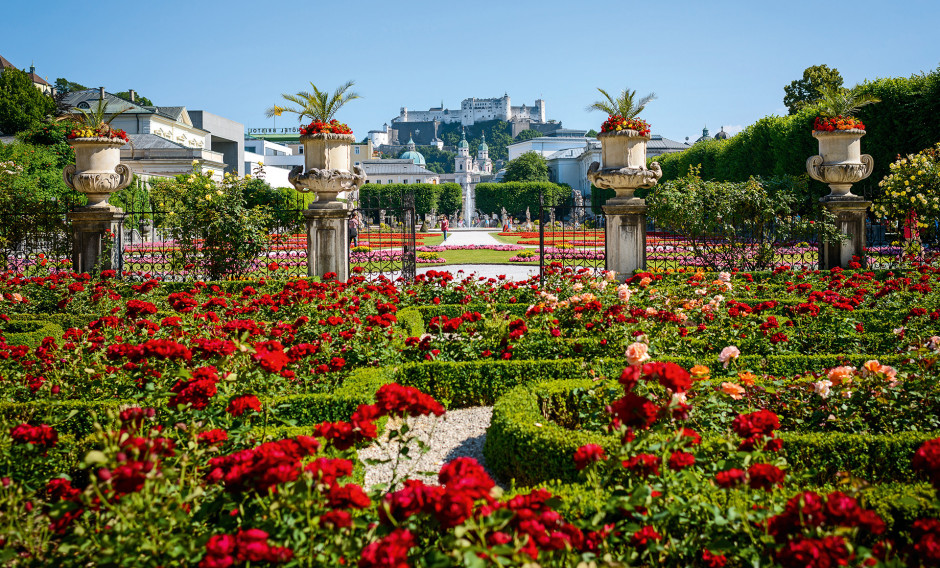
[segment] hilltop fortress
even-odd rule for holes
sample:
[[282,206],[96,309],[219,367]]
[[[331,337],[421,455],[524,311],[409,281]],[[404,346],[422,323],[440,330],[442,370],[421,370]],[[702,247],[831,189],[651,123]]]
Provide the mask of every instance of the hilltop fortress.
[[374,146],[402,144],[404,140],[413,139],[417,145],[432,145],[439,146],[439,126],[444,125],[458,124],[463,127],[469,127],[478,123],[497,120],[511,123],[512,137],[525,130],[532,129],[548,134],[561,128],[561,123],[546,119],[545,100],[537,99],[534,105],[512,106],[510,98],[507,93],[503,97],[493,98],[467,98],[462,101],[460,109],[448,109],[443,106],[417,111],[402,107],[399,115],[391,120],[391,125],[386,124],[382,130],[369,131]]

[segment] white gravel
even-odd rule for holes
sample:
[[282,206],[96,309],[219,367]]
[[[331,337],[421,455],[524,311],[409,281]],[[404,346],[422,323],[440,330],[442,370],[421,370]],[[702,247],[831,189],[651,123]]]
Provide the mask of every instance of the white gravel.
[[[472,457],[485,467],[483,448],[486,432],[491,420],[492,407],[476,407],[447,411],[443,417],[422,417],[408,420],[411,435],[416,435],[430,447],[430,451],[422,455],[417,443],[410,444],[409,455],[416,459],[399,461],[396,482],[406,479],[421,479],[430,484],[437,484],[436,474],[443,464],[459,457]],[[400,444],[397,440],[390,443],[385,435],[376,443],[360,451],[358,456],[363,462],[368,459],[390,460],[385,463],[370,465],[366,464],[365,487],[391,482]],[[392,419],[386,428],[387,433],[402,422]]]

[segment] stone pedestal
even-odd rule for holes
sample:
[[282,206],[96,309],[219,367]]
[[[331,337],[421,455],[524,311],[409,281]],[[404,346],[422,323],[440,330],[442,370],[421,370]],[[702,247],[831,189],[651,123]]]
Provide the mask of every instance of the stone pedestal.
[[80,273],[91,273],[111,269],[120,270],[120,249],[121,245],[120,226],[125,213],[117,207],[107,206],[93,208],[87,207],[68,213],[67,217],[72,227],[72,255],[73,271]]
[[646,218],[647,206],[641,198],[621,199],[613,198],[603,208],[606,217],[605,240],[606,269],[617,273],[619,279],[629,278],[636,270],[646,270],[646,242],[647,230]]
[[339,281],[346,281],[349,276],[348,247],[348,220],[350,212],[342,202],[334,201],[324,203],[314,202],[303,213],[307,227],[307,249],[308,275],[321,277],[330,272],[335,273]]
[[820,269],[830,269],[836,267],[847,268],[855,255],[865,265],[866,228],[866,216],[871,202],[850,193],[846,196],[827,196],[819,199],[823,205],[835,218],[835,225],[838,231],[849,236],[849,240],[829,243],[820,242],[819,251]]

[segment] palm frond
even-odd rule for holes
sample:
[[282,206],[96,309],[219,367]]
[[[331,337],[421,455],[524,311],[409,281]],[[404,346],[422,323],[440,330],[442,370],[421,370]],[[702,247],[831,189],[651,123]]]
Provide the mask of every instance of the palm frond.
[[651,93],[636,101],[636,91],[627,88],[621,91],[617,97],[612,97],[605,89],[598,88],[598,90],[607,100],[596,101],[585,109],[589,111],[596,110],[604,112],[610,115],[620,115],[626,118],[632,118],[637,116],[645,107],[648,103],[656,98],[655,93]]

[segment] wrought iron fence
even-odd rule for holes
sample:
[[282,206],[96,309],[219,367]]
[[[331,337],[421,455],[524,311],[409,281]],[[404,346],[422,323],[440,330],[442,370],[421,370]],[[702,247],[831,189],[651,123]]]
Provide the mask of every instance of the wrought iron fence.
[[811,232],[794,235],[789,231],[781,230],[787,219],[766,223],[751,219],[736,219],[727,221],[726,226],[729,230],[721,235],[702,233],[683,234],[670,227],[661,226],[652,218],[648,218],[646,251],[647,267],[656,270],[672,270],[701,268],[707,270],[770,270],[782,266],[789,266],[795,269],[815,269],[819,267],[819,248],[817,235]]
[[359,202],[351,214],[350,226],[349,261],[352,274],[375,278],[385,277],[393,280],[400,279],[407,281],[414,280],[416,273],[416,213],[414,193],[406,191],[396,196],[378,195],[370,196]]
[[19,204],[16,211],[5,211],[0,214],[0,241],[2,269],[29,275],[71,270],[72,239],[71,228],[67,215],[73,208],[73,204],[65,201],[46,201]]
[[544,196],[540,196],[539,221],[539,257],[541,281],[544,283],[545,276],[555,271],[586,271],[598,276],[606,267],[604,216],[593,213],[590,203],[572,198],[558,205],[545,205]]
[[192,213],[175,203],[154,204],[144,195],[123,204],[125,210],[118,239],[120,271],[123,277],[133,279],[159,279],[177,281],[196,279],[212,280],[247,277],[289,278],[307,276],[307,245],[303,214],[304,204],[301,197],[253,209],[252,215],[241,222],[252,225],[250,231],[245,231],[234,237],[219,230],[215,225],[223,215],[232,215],[229,210],[206,210],[201,212],[204,222],[196,225],[180,222],[181,218]]

